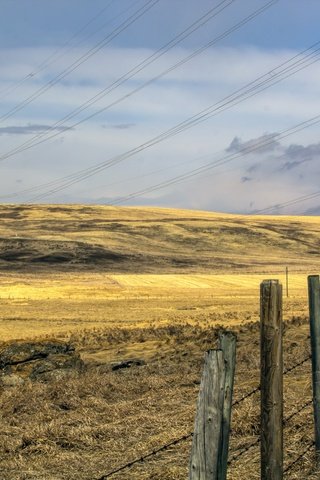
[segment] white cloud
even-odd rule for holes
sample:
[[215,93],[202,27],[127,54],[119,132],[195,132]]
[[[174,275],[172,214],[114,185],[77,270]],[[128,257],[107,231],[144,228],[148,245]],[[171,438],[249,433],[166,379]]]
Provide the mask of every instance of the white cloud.
[[[200,57],[130,97],[88,122],[84,123],[72,131],[63,133],[63,143],[57,138],[25,152],[2,163],[1,190],[6,193],[18,190],[16,180],[23,179],[23,186],[30,186],[89,167],[137,146],[223,98],[296,53],[292,51],[266,51],[245,47],[233,48],[218,48],[208,51]],[[236,136],[240,138],[238,147],[260,137],[278,132],[319,113],[315,99],[319,95],[320,66],[316,64],[286,81],[216,116],[200,125],[155,146],[116,167],[73,187],[66,193],[57,194],[52,200],[59,200],[64,195],[79,197],[77,192],[86,191],[85,199],[103,196],[121,196],[170,177],[170,165],[189,161],[194,168],[203,163],[198,156],[226,150]],[[292,151],[288,150],[289,144],[301,144],[305,150],[318,143],[316,129],[310,129],[281,144],[275,156],[263,157],[259,154],[237,161],[236,173],[230,170],[219,176],[219,183],[213,187],[212,178],[201,180],[176,187],[173,195],[165,193],[165,199],[177,205],[230,210],[247,210],[252,201],[260,207],[269,200],[268,189],[279,192],[279,201],[308,192],[319,179],[313,153],[312,161],[302,164],[299,158],[292,159]],[[57,85],[27,107],[0,125],[0,132],[28,133],[27,124],[44,126],[49,125],[94,95],[153,51],[145,49],[108,48],[83,65],[61,84]],[[0,60],[3,66],[0,78],[0,95],[11,83],[34,70],[36,64],[48,55],[49,51],[42,49],[14,49],[10,51],[0,50]],[[191,52],[180,49],[172,52],[100,101],[89,113],[118,99]],[[49,70],[31,78],[18,88],[8,93],[3,108],[9,110],[54,76],[84,50],[80,50],[52,65]],[[96,186],[114,182],[156,170],[160,167],[168,169],[167,173],[134,181],[131,185],[114,186],[107,191]],[[3,134],[0,155],[19,144],[19,138]],[[84,113],[66,123],[66,127],[84,117]],[[190,167],[181,166],[174,174],[182,173]],[[161,201],[163,191],[152,195]],[[255,171],[248,171],[254,164],[260,164]],[[29,127],[29,134],[38,133]],[[20,141],[30,138],[24,135]],[[298,171],[303,164],[303,173]]]

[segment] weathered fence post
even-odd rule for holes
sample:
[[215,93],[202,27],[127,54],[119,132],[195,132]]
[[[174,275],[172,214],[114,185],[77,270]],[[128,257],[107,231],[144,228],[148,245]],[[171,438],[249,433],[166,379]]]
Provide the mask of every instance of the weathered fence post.
[[266,280],[261,283],[260,290],[261,344],[261,480],[279,480],[283,478],[283,368],[282,343],[282,287],[278,280]]
[[227,476],[227,468],[229,444],[230,424],[231,418],[232,400],[234,379],[236,358],[236,336],[231,332],[225,332],[219,335],[219,346],[223,352],[224,356],[226,372],[225,373],[224,399],[221,443],[222,441],[221,450],[219,476],[219,480],[226,480]]
[[310,333],[311,343],[312,365],[313,398],[315,432],[316,463],[318,468],[320,468],[320,281],[318,275],[309,275],[308,280],[309,308],[310,318]]
[[224,391],[225,379],[225,365],[224,356],[222,350],[209,350],[205,355],[205,362],[198,400],[191,454],[190,461],[189,480],[217,480],[221,453],[221,440],[223,416]]

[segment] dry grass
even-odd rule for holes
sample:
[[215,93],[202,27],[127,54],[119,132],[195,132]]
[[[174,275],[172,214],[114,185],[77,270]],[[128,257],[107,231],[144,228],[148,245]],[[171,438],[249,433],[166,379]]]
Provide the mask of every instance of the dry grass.
[[[44,273],[40,276],[35,274],[22,274],[15,273],[0,275],[0,304],[1,312],[0,335],[1,339],[28,338],[42,335],[69,337],[74,331],[108,327],[132,328],[173,324],[191,323],[203,326],[218,324],[235,325],[259,319],[259,284],[265,278],[278,278],[281,282],[285,281],[284,275],[271,273],[267,274],[209,275],[200,274],[140,275],[113,275],[93,273]],[[284,310],[287,317],[307,314],[307,297],[306,274],[290,274],[290,297],[284,299]]]
[[[71,479],[92,480],[183,435],[192,431],[204,350],[215,345],[218,328],[203,329],[190,325],[172,325],[156,328],[97,330],[86,334],[74,334],[72,340],[82,353],[87,365],[87,372],[64,383],[30,384],[3,391],[0,397],[1,420],[0,427],[0,466],[3,480],[42,479]],[[188,477],[189,439],[111,477],[123,480],[181,480]],[[259,382],[259,325],[254,323],[238,328],[237,371],[234,398],[240,398]],[[232,431],[230,457],[239,453],[240,449],[257,439],[259,431],[259,394],[257,393],[233,409]],[[310,405],[287,423],[285,430],[285,459],[287,465],[303,451],[312,437],[312,417]],[[311,398],[310,367],[308,362],[285,377],[285,417],[289,415]],[[308,325],[299,319],[287,325],[284,338],[285,364],[289,366],[306,357],[309,351]],[[259,447],[255,447],[230,465],[229,479],[259,479]],[[147,365],[126,370],[111,371],[110,363],[124,357],[122,352],[133,345],[139,345],[139,355],[147,361]],[[309,453],[285,478],[292,479],[313,478],[310,473],[313,467],[313,454]],[[94,355],[98,352],[107,352],[102,360]],[[152,352],[148,347],[144,356],[142,347],[153,344]]]
[[[88,368],[81,376],[63,382],[35,383],[0,391],[0,478],[4,480],[94,480],[116,467],[143,455],[172,440],[192,431],[204,351],[214,346],[219,328],[236,329],[238,336],[238,349],[235,400],[259,383],[259,283],[266,278],[278,278],[284,283],[284,266],[289,265],[290,297],[284,299],[285,338],[285,362],[288,367],[309,354],[308,325],[304,319],[307,314],[306,273],[317,273],[320,265],[319,252],[320,221],[318,217],[247,217],[178,210],[67,206],[2,206],[0,232],[0,336],[2,340],[53,336],[71,340],[79,350]],[[113,476],[114,480],[182,480],[188,478],[189,439]],[[234,408],[230,458],[259,437],[259,393]],[[289,421],[285,429],[285,460],[287,465],[303,452],[312,436],[312,414],[309,406]],[[311,398],[310,365],[306,363],[285,377],[285,417]],[[259,447],[254,447],[231,464],[228,479],[259,479]],[[313,453],[309,452],[285,477],[290,480],[319,478],[313,471]],[[112,372],[112,363],[132,356],[144,359],[147,365]]]

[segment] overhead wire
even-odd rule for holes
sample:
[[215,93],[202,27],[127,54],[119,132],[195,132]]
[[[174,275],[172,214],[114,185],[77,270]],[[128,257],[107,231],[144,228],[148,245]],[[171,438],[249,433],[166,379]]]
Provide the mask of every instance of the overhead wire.
[[[158,143],[158,142],[164,134],[167,135],[173,132],[177,127],[176,126],[168,130],[159,136],[154,138],[150,141],[143,144],[136,148],[129,151],[122,155],[117,156],[106,162],[102,162],[102,163],[88,169],[83,170],[62,178],[36,187],[32,187],[23,191],[17,193],[26,193],[36,189],[39,189],[51,186],[56,185],[62,181],[67,181],[67,182],[77,180],[78,182],[83,175],[94,174],[97,169],[105,168],[112,163],[112,164],[116,161],[123,160],[124,157],[131,156],[141,150],[147,148],[153,144]],[[58,187],[66,188],[66,183]],[[267,5],[270,7],[274,2],[269,2]],[[180,128],[182,124],[181,123],[177,125]],[[256,81],[250,83],[249,85],[254,84]],[[239,89],[239,91],[243,90],[245,87],[241,88],[243,89]],[[285,64],[289,62],[288,61],[283,63]],[[190,117],[187,121],[188,122],[190,121]],[[17,194],[14,192],[13,196]],[[232,97],[233,94],[228,97]],[[199,113],[203,114],[203,111]],[[91,170],[94,168],[94,171]],[[257,10],[256,13],[257,15]]]
[[[0,99],[4,98],[8,93],[11,93],[16,90],[29,79],[34,77],[61,58],[66,55],[65,47],[72,44],[73,40],[80,36],[96,19],[101,17],[109,8],[113,4],[115,0],[110,0],[107,5],[106,5],[79,29],[68,39],[60,46],[56,49],[30,72],[19,80],[19,81],[8,87],[4,89],[0,90]],[[118,16],[118,15],[107,22],[100,28],[104,28],[108,24],[115,20]],[[98,31],[96,30],[85,37],[86,40]],[[81,39],[79,43],[71,46],[71,48],[78,46],[85,40]]]
[[[116,205],[127,201],[147,193],[150,193],[160,189],[166,188],[169,186],[175,185],[184,181],[189,180],[212,169],[220,166],[263,148],[272,144],[274,139],[270,140],[263,140],[250,147],[244,147],[235,153],[226,155],[220,159],[192,170],[186,173],[172,178],[139,191],[124,196],[110,203],[112,205]],[[283,139],[305,129],[320,123],[320,115],[317,116],[310,119],[286,130],[277,135],[277,140]]]
[[[57,192],[77,182],[89,177],[134,155],[162,141],[164,134],[166,139],[166,137],[175,135],[180,132],[180,125],[184,125],[184,129],[189,128],[195,123],[188,120],[179,124],[179,130],[176,126],[145,143],[121,155],[116,156],[109,160],[61,179],[66,182],[49,191],[40,195],[45,195]],[[125,197],[120,201],[138,196],[144,193],[148,193],[155,190],[172,184],[172,182],[183,181],[191,176],[197,175],[214,167],[219,166],[241,156],[244,150],[248,153],[264,146],[271,144],[273,139],[270,141],[264,141],[258,148],[258,144],[250,149],[246,148],[240,151],[240,155],[237,153],[228,155],[213,163],[210,163],[181,175],[172,178],[160,184],[153,185],[146,190],[135,192]],[[318,115],[284,131],[277,135],[277,139],[284,138],[319,122],[319,115]],[[200,117],[195,116],[190,118],[195,118],[197,123],[203,120],[201,111]],[[248,98],[248,96],[237,100],[238,103]],[[272,84],[278,83],[280,80],[273,80]],[[250,97],[258,93],[256,92],[251,92]],[[32,201],[41,197],[40,196],[32,198]],[[263,89],[269,88],[264,85]],[[230,108],[229,104],[225,105]]]
[[272,212],[273,210],[277,210],[277,211],[283,208],[296,205],[302,202],[308,201],[319,197],[320,195],[320,190],[305,195],[303,195],[284,202],[275,204],[271,206],[263,208],[264,209],[255,210],[251,213],[257,215]]
[[[0,162],[30,148],[36,146],[57,136],[57,132],[48,136],[50,132],[55,130],[66,122],[89,108],[114,90],[149,66],[174,47],[180,43],[219,14],[236,0],[222,0],[219,4],[212,8],[176,36],[123,75],[68,114],[40,133],[27,140],[12,150],[0,156]],[[113,106],[128,98],[173,70],[182,64],[180,60],[179,62],[139,86],[132,91],[116,100],[104,107],[68,127],[69,130],[73,129],[88,120],[106,111]],[[185,63],[194,57],[193,54],[187,56],[183,61]],[[217,42],[220,36],[213,39]],[[36,141],[44,137],[44,140]],[[210,45],[213,44],[211,40]]]
[[138,20],[146,13],[157,4],[161,0],[146,0],[145,4],[141,7],[140,7],[131,15],[110,33],[101,40],[93,47],[89,49],[86,53],[82,55],[60,73],[23,101],[0,117],[0,123],[9,118],[39,97],[48,90],[59,82],[107,45],[115,38]]

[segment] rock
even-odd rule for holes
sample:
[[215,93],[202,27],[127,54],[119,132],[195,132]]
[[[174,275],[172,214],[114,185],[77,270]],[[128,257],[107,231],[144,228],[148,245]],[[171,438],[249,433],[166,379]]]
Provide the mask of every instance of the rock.
[[141,366],[146,364],[146,362],[144,360],[140,359],[127,359],[129,360],[125,360],[112,365],[112,370],[115,371],[120,369],[129,368],[133,366]]
[[77,374],[82,371],[84,365],[79,355],[72,346],[68,343],[54,340],[50,341],[32,342],[24,341],[8,342],[0,346],[0,381],[3,386],[15,386],[23,383],[27,380],[47,382],[45,381],[58,380],[71,375]]

